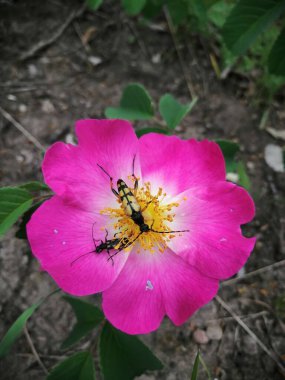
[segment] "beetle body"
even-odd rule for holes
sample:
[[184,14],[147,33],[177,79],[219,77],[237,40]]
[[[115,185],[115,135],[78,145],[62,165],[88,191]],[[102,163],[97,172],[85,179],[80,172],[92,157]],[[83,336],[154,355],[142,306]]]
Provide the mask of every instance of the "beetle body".
[[[188,230],[178,231],[157,231],[152,229],[149,225],[145,223],[144,217],[140,206],[134,194],[138,188],[138,178],[134,175],[135,155],[133,159],[132,170],[132,176],[134,180],[134,193],[132,191],[122,179],[117,179],[117,187],[118,191],[114,188],[113,183],[113,179],[110,175],[102,166],[97,163],[98,167],[109,177],[111,190],[115,195],[121,202],[124,209],[126,215],[132,219],[134,223],[138,225],[140,229],[140,233],[133,241],[137,239],[141,234],[150,231],[163,234],[168,233],[189,232]],[[148,202],[144,209],[153,201]],[[131,243],[128,243],[128,247]],[[119,249],[121,250],[125,248]]]
[[123,206],[125,212],[134,222],[136,224],[140,227],[140,232],[148,232],[151,228],[145,223],[144,218],[142,214],[141,208],[136,198],[131,190],[122,179],[118,179],[117,184],[118,190],[118,194]]
[[119,253],[121,251],[126,248],[132,244],[132,241],[131,241],[125,237],[121,239],[120,238],[108,239],[107,240],[108,233],[107,229],[106,232],[105,241],[101,240],[101,243],[98,245],[96,245],[96,241],[93,235],[93,231],[94,225],[93,223],[92,234],[92,236],[95,248],[95,249],[82,255],[78,257],[73,261],[72,261],[71,265],[73,265],[76,261],[85,256],[93,253],[100,254],[104,251],[106,251],[107,252],[109,256],[108,260],[111,259],[113,264],[113,260],[112,257],[116,255],[116,253],[112,255],[110,254],[110,250],[117,249]]

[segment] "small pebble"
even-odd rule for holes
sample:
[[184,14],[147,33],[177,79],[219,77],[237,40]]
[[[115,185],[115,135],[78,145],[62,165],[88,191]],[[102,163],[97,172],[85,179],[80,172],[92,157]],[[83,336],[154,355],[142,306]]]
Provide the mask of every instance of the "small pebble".
[[281,172],[285,172],[285,169],[283,159],[283,151],[281,147],[277,145],[273,144],[269,144],[265,146],[264,156],[265,160],[268,166],[270,166],[274,171]]
[[25,163],[26,164],[31,164],[34,160],[34,156],[32,152],[26,149],[23,149],[19,152],[23,158],[23,160]]
[[252,355],[252,356],[258,354],[258,347],[256,343],[251,336],[246,335],[243,339],[243,344],[242,344],[244,352],[247,354]]
[[209,341],[209,339],[205,331],[200,329],[196,329],[193,335],[194,341],[199,344],[207,344]]
[[161,55],[162,54],[158,53],[154,55],[153,55],[151,59],[152,61],[152,63],[157,64],[159,64],[161,61]]
[[40,58],[40,62],[44,64],[49,64],[50,63],[50,59],[47,57],[45,56]]
[[24,162],[24,157],[21,155],[16,155],[15,158],[16,156],[16,161],[20,163]]
[[29,64],[28,67],[28,71],[30,76],[32,77],[36,77],[38,73],[38,71],[37,67],[33,64]]
[[221,340],[222,336],[223,336],[223,332],[221,327],[217,325],[213,326],[208,326],[206,332],[207,337],[212,340]]
[[94,66],[96,66],[102,63],[102,58],[95,56],[90,56],[89,58],[88,56],[88,61]]
[[237,277],[241,278],[242,277],[245,275],[245,271],[244,266],[243,269],[242,267],[238,273],[237,272]]
[[49,99],[46,99],[42,101],[42,103],[41,107],[42,111],[46,113],[50,113],[54,112],[55,109],[53,104],[52,103]]
[[27,110],[27,106],[24,104],[20,104],[19,106],[19,110],[21,113],[25,113]]
[[76,143],[74,135],[70,133],[68,133],[65,138],[65,142],[69,144],[76,145]]
[[17,99],[17,97],[16,96],[12,94],[8,94],[7,97],[8,100],[12,101],[16,101]]
[[263,247],[263,243],[261,241],[257,241],[255,247],[256,250],[261,250]]
[[247,165],[247,167],[250,171],[254,171],[255,170],[255,166],[254,162],[250,161],[248,161],[246,165]]
[[226,175],[226,179],[229,181],[236,183],[238,182],[239,178],[239,177],[237,173],[229,172]]

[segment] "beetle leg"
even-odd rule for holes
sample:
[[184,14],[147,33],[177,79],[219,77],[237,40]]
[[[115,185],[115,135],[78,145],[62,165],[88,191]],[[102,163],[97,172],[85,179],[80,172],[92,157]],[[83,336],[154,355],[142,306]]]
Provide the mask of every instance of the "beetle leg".
[[134,170],[136,155],[134,155],[132,165],[132,175],[134,182],[134,194],[136,197],[136,194],[138,186],[138,181],[139,181],[137,177],[135,175]]

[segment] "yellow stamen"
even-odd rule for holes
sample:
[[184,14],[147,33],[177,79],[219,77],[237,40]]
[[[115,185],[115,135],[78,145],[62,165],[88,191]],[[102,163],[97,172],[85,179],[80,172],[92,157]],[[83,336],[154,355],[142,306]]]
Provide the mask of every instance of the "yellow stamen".
[[[154,253],[156,249],[160,252],[164,252],[167,247],[167,243],[176,236],[174,233],[163,233],[171,231],[166,222],[173,222],[175,215],[172,210],[175,207],[180,206],[178,202],[163,204],[163,201],[167,194],[163,192],[163,188],[159,188],[156,195],[152,195],[151,185],[148,181],[142,187],[137,189],[135,198],[140,206],[145,223],[149,226],[151,230],[141,234],[140,228],[132,219],[129,215],[126,215],[124,208],[121,202],[119,202],[119,208],[105,208],[99,213],[110,216],[110,225],[105,227],[108,229],[111,225],[116,232],[117,230],[116,238],[121,239],[116,248],[121,246],[125,239],[138,243],[137,253],[139,253],[142,249]],[[130,245],[131,250],[132,245]]]

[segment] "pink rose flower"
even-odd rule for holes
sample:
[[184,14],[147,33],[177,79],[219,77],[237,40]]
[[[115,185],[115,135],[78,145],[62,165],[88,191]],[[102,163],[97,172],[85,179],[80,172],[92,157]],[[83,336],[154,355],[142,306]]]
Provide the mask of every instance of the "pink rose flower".
[[[219,281],[233,276],[245,263],[255,244],[255,238],[247,238],[242,235],[240,226],[252,220],[254,213],[254,204],[250,196],[243,188],[226,181],[225,162],[219,146],[215,142],[190,140],[184,141],[177,137],[151,133],[138,139],[129,123],[122,120],[83,120],[76,122],[77,146],[56,142],[46,153],[42,167],[45,181],[55,193],[51,199],[43,203],[33,215],[27,227],[28,236],[33,253],[38,259],[43,269],[48,272],[64,291],[76,296],[83,296],[103,292],[103,310],[107,319],[117,328],[129,334],[148,333],[158,328],[165,314],[177,325],[184,323],[195,311],[213,298],[217,292]],[[111,190],[109,177],[100,169],[99,164],[113,177],[115,190],[118,179],[122,179],[133,189],[132,167],[135,156],[134,172],[139,181],[135,197],[142,211],[144,221],[152,229],[163,233],[148,231],[140,235],[140,228],[126,212],[121,202]],[[96,254],[93,237],[99,245],[103,241],[108,230],[107,240],[118,238],[122,244],[124,237],[130,241],[136,239],[129,247],[120,251],[114,249],[109,253],[114,255],[110,261],[107,250]],[[162,232],[178,230],[187,232],[169,233]]]

